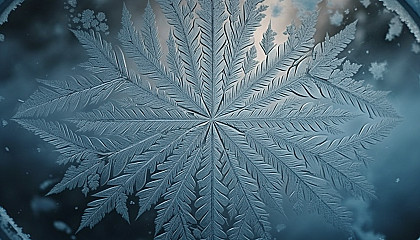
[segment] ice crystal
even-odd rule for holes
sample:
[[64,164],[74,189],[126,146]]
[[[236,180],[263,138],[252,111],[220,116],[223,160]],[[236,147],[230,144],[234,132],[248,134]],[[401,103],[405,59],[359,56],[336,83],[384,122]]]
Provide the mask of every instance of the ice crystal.
[[[21,105],[13,120],[55,146],[60,154],[59,163],[70,165],[63,179],[51,189],[50,194],[76,188],[94,197],[83,214],[79,230],[96,225],[113,209],[129,222],[130,195],[138,198],[138,217],[153,207],[157,211],[155,239],[271,239],[271,231],[268,212],[269,207],[283,213],[283,198],[293,203],[296,211],[318,212],[336,226],[351,231],[351,218],[348,210],[342,206],[339,191],[346,191],[354,196],[366,199],[374,196],[373,187],[358,170],[370,161],[364,150],[384,137],[395,124],[397,115],[386,99],[386,94],[353,79],[360,66],[346,60],[341,55],[356,33],[356,23],[350,24],[332,37],[327,35],[322,43],[315,43],[313,39],[318,13],[303,14],[298,24],[287,27],[288,40],[281,44],[275,42],[275,33],[270,26],[264,30],[262,41],[254,44],[254,36],[267,9],[262,0],[187,0],[157,0],[171,27],[167,40],[167,54],[163,53],[153,10],[150,4],[146,6],[142,27],[137,30],[126,7],[122,11],[122,25],[118,39],[121,46],[116,48],[102,38],[99,32],[79,30],[72,31],[87,51],[90,60],[82,66],[90,73],[57,81],[39,80],[43,86]],[[349,134],[344,126],[353,122],[365,123]]]
[[[19,6],[21,5],[24,0],[1,0],[0,3],[0,26],[4,23],[8,21],[9,14]],[[0,42],[1,42],[5,41],[5,37],[4,34],[0,33]]]
[[391,11],[397,13],[401,21],[405,23],[406,25],[414,35],[416,39],[417,42],[420,42],[420,31],[419,26],[416,22],[415,20],[399,1],[391,0],[381,0],[379,1],[383,2],[384,6]]
[[344,17],[343,14],[342,14],[337,11],[335,11],[333,15],[330,16],[330,23],[335,26],[340,26],[342,23]]
[[101,12],[95,13],[95,11],[88,9],[83,10],[81,13],[76,13],[77,1],[73,0],[74,1],[70,0],[66,3],[65,8],[68,9],[70,14],[69,27],[80,30],[81,29],[89,30],[93,30],[98,32],[102,32],[108,35],[109,27],[107,23],[107,19],[105,13]]
[[387,41],[391,41],[396,37],[400,36],[400,35],[402,32],[403,27],[403,23],[400,20],[398,16],[396,16],[392,18],[389,24],[389,28],[388,33],[387,33],[385,38]]
[[7,237],[8,239],[17,240],[30,240],[30,236],[26,234],[23,233],[21,228],[16,225],[16,224],[10,216],[9,218],[9,216],[4,208],[0,207],[0,236],[3,237]]
[[9,20],[8,19],[9,14],[19,6],[21,5],[24,0],[5,0],[1,2],[0,17],[0,25],[1,25]]
[[369,70],[375,80],[383,79],[384,72],[386,71],[387,63],[386,61],[382,62],[379,62],[381,63],[375,62],[371,63]]
[[68,0],[67,2],[72,8],[76,8],[77,6],[77,0]]

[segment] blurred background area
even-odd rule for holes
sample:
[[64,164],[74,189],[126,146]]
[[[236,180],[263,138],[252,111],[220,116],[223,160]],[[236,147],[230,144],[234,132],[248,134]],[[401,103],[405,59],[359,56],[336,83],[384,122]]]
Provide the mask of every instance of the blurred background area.
[[[56,164],[57,155],[51,146],[10,120],[20,103],[29,97],[38,88],[37,79],[60,79],[79,72],[78,65],[86,60],[86,54],[68,28],[94,29],[101,32],[108,41],[115,42],[120,26],[122,2],[107,0],[77,1],[71,0],[26,0],[18,9],[10,14],[8,22],[0,26],[0,204],[23,230],[35,239],[101,239],[136,240],[153,238],[155,213],[151,211],[129,224],[113,211],[91,230],[86,229],[75,235],[86,204],[93,199],[87,198],[78,190],[64,192],[58,195],[45,196],[49,189],[62,178],[66,168]],[[420,235],[420,58],[420,47],[405,24],[401,22],[396,14],[387,10],[379,0],[325,0],[318,4],[314,0],[291,0],[266,0],[269,5],[263,25],[255,38],[256,43],[270,22],[278,34],[277,39],[279,43],[285,41],[284,29],[301,13],[295,6],[308,10],[319,8],[320,14],[316,40],[321,41],[327,33],[331,36],[356,20],[358,21],[356,37],[344,54],[349,60],[363,65],[357,77],[379,90],[390,91],[389,99],[404,119],[386,140],[374,146],[370,152],[375,160],[368,170],[368,178],[374,184],[378,198],[368,202],[347,198],[344,203],[354,214],[354,228],[357,239],[365,240],[394,239],[418,239]],[[286,225],[272,215],[273,235],[278,239],[347,239],[346,235],[323,221],[321,217],[314,215],[292,215]],[[148,2],[144,0],[125,0],[136,24],[140,25],[144,8]],[[155,2],[151,1],[153,7],[158,13],[157,21],[163,43],[169,31],[163,30],[168,27]],[[413,5],[417,4],[416,0],[410,0]]]

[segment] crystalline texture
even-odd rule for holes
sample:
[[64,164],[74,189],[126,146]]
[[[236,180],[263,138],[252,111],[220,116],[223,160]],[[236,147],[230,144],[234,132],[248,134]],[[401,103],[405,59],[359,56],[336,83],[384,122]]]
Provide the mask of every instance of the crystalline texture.
[[6,22],[7,22],[8,18],[8,15],[21,4],[25,0],[5,0],[0,2],[0,25],[1,25]]
[[405,23],[410,30],[414,35],[416,39],[416,41],[420,43],[420,30],[418,25],[414,19],[407,11],[398,1],[392,0],[379,0],[382,1],[385,7],[392,11],[397,13],[401,20],[401,21]]
[[[373,187],[359,171],[369,159],[364,150],[384,137],[395,124],[397,115],[385,98],[387,93],[374,90],[353,78],[360,66],[338,56],[354,38],[357,23],[350,24],[335,36],[326,36],[322,43],[315,44],[313,38],[318,14],[305,14],[300,24],[287,27],[288,41],[279,45],[275,43],[275,32],[268,26],[261,43],[254,44],[253,37],[267,9],[262,0],[247,0],[243,2],[232,0],[158,0],[159,4],[171,27],[167,41],[168,53],[163,54],[155,22],[155,15],[149,3],[146,8],[142,28],[136,29],[125,5],[122,14],[122,27],[119,34],[120,48],[114,48],[96,32],[72,31],[89,54],[89,61],[82,66],[91,73],[56,81],[40,81],[41,87],[19,109],[13,119],[54,146],[60,154],[59,163],[70,165],[63,179],[50,190],[51,195],[67,189],[78,188],[94,197],[83,214],[80,228],[93,227],[113,209],[129,222],[128,197],[133,194],[138,198],[139,216],[153,207],[157,211],[155,239],[271,239],[268,207],[283,212],[283,199],[288,198],[297,209],[317,212],[334,225],[350,231],[351,220],[349,212],[343,207],[337,190],[344,190],[357,197],[370,198],[374,196]],[[359,130],[345,134],[341,126],[356,119],[367,121]],[[126,65],[126,58],[137,65],[133,70]],[[63,111],[70,117],[53,121]],[[257,50],[260,46],[264,55],[259,63]]]
[[23,233],[21,228],[18,227],[13,220],[13,219],[8,216],[6,210],[1,207],[0,208],[0,239],[9,240],[30,240],[30,236],[26,234]]
[[381,63],[375,62],[371,63],[369,70],[375,80],[383,79],[383,76],[386,70],[387,64],[386,60],[385,62],[379,62]]

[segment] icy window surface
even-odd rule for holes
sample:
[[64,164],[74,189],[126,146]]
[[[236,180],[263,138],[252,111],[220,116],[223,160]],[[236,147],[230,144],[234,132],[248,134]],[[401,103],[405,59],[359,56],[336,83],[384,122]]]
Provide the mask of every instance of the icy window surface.
[[[168,53],[162,54],[153,8],[147,4],[144,16],[144,22],[140,30],[134,27],[128,9],[124,7],[122,15],[122,27],[119,33],[121,52],[101,37],[100,33],[92,31],[74,30],[74,34],[88,53],[89,59],[83,66],[91,73],[55,81],[39,81],[43,86],[21,105],[13,120],[56,147],[61,154],[59,162],[70,166],[64,177],[49,193],[58,193],[66,189],[81,188],[84,194],[92,194],[95,198],[86,209],[79,228],[93,227],[108,213],[115,210],[129,222],[127,202],[129,195],[138,196],[139,216],[155,205],[156,212],[156,238],[178,237],[183,238],[270,238],[271,227],[268,217],[267,206],[283,212],[283,198],[289,198],[298,209],[308,204],[333,224],[351,232],[351,218],[349,213],[340,203],[339,188],[366,199],[374,197],[373,188],[359,172],[367,158],[363,150],[384,137],[395,124],[396,113],[385,98],[386,94],[353,79],[360,66],[337,57],[354,38],[357,23],[351,23],[337,34],[317,44],[313,39],[317,17],[316,12],[302,16],[300,25],[292,25],[287,28],[287,41],[281,45],[275,42],[276,33],[268,26],[259,45],[252,46],[252,36],[259,26],[267,7],[258,1],[247,0],[242,8],[234,1],[200,1],[176,2],[161,0],[159,4],[171,27],[167,41]],[[345,136],[340,128],[344,123],[353,121],[363,115],[370,117],[356,132]],[[81,15],[82,28],[98,30],[94,12],[86,9]],[[56,122],[48,119],[58,112],[75,112],[71,117]],[[257,58],[256,47],[261,47],[266,56],[260,62]],[[342,18],[333,15],[332,24],[341,25]],[[137,67],[130,68],[125,61],[133,61]],[[375,79],[381,73],[375,66]]]
[[[57,159],[60,166],[43,168],[43,179],[33,183],[39,194],[32,196],[26,208],[37,217],[68,209],[77,215],[77,222],[64,218],[53,218],[48,225],[53,231],[71,238],[88,236],[112,221],[127,228],[148,221],[148,237],[159,239],[179,238],[184,239],[270,239],[289,234],[296,216],[315,216],[349,237],[361,237],[368,221],[356,225],[346,200],[353,197],[368,204],[377,199],[367,167],[384,159],[372,149],[385,143],[390,146],[388,138],[401,123],[400,114],[388,100],[396,96],[390,90],[398,77],[395,69],[417,58],[417,44],[411,39],[405,40],[404,22],[374,1],[183,0],[161,0],[146,2],[127,1],[127,5],[96,1],[65,0],[59,9],[69,15],[63,17],[64,27],[43,28],[38,24],[35,30],[52,29],[58,40],[44,31],[46,41],[62,53],[48,59],[55,69],[45,73],[25,75],[45,62],[34,54],[30,64],[9,64],[0,70],[8,68],[21,79],[31,79],[31,86],[11,97],[9,88],[0,89],[0,105],[13,109],[0,117],[2,136],[11,136],[16,128],[25,134],[27,150],[33,156]],[[0,143],[0,158],[19,159],[20,149],[15,146],[14,141],[4,137]],[[378,48],[386,49],[407,48],[411,59],[397,59],[392,51],[378,58]],[[20,58],[19,45],[13,42],[15,35],[6,33],[6,39],[0,44]],[[415,67],[406,73],[414,76],[409,80],[418,88],[419,80]],[[389,183],[393,184],[404,174],[390,175]],[[67,196],[80,197],[69,207],[62,202],[71,202]],[[25,165],[24,175],[39,174]],[[63,59],[77,59],[71,64],[59,65]],[[375,34],[380,38],[377,48],[372,48]],[[48,44],[40,43],[30,47],[36,49]],[[32,38],[33,32],[27,31],[26,39]],[[371,14],[383,21],[373,22]],[[57,154],[51,153],[49,146],[56,148]],[[12,163],[0,161],[1,167]],[[32,145],[31,138],[41,140]],[[398,185],[406,184],[406,176]],[[74,47],[66,49],[68,42]]]

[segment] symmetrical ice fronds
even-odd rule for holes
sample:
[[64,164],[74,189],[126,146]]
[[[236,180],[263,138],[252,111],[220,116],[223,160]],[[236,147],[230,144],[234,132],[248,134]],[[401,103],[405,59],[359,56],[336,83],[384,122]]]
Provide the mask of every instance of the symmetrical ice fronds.
[[[340,56],[354,38],[356,30],[356,23],[349,24],[334,36],[326,36],[321,43],[316,43],[313,38],[318,17],[316,12],[301,14],[300,23],[286,27],[287,42],[277,43],[271,25],[260,30],[267,6],[261,0],[158,0],[159,5],[170,26],[167,39],[159,40],[155,14],[150,3],[146,6],[141,26],[137,28],[127,8],[123,7],[121,26],[118,36],[119,46],[113,46],[97,31],[72,30],[75,36],[86,50],[89,59],[82,66],[88,73],[52,81],[40,80],[40,88],[20,106],[13,120],[55,146],[60,155],[58,162],[69,166],[62,180],[51,189],[49,195],[77,188],[93,198],[83,214],[79,230],[97,225],[110,211],[115,211],[127,221],[131,221],[129,198],[138,198],[138,217],[152,208],[156,209],[155,239],[270,239],[272,233],[268,209],[274,209],[283,214],[283,201],[291,202],[297,212],[306,211],[318,213],[335,226],[351,232],[351,215],[341,203],[340,192],[345,192],[359,198],[368,199],[374,197],[373,187],[359,171],[371,160],[365,152],[368,147],[384,138],[394,126],[398,116],[386,99],[387,92],[377,91],[354,78],[360,67]],[[264,32],[262,40],[254,41],[256,31]],[[346,126],[356,123],[359,127],[350,131]]]
[[26,234],[23,233],[21,228],[16,225],[12,218],[10,218],[7,214],[6,210],[1,207],[0,208],[0,239],[9,240],[30,240],[30,236]]

